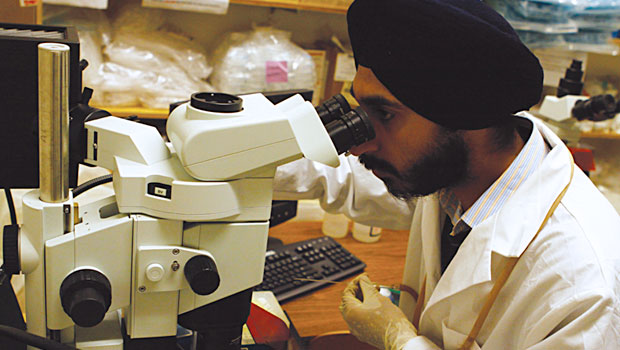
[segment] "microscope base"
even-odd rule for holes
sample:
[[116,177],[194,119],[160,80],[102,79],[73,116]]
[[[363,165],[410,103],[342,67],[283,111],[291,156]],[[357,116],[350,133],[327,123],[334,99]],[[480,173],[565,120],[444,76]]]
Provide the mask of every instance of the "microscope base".
[[198,337],[197,350],[239,350],[241,347],[241,340],[242,328],[249,317],[253,287],[246,290],[186,313],[179,315],[178,322],[181,326],[198,332]]

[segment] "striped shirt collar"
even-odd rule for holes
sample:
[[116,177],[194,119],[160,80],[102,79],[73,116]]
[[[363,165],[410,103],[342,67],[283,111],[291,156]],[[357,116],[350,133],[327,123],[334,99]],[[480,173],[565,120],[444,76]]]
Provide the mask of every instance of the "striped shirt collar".
[[539,167],[547,153],[547,148],[541,134],[533,123],[529,122],[532,124],[532,130],[528,139],[523,148],[508,168],[476,201],[468,210],[463,213],[461,204],[452,191],[448,189],[444,189],[439,192],[439,197],[440,205],[450,218],[454,228],[451,235],[455,235],[471,229],[499,210],[516,190],[527,178],[531,174]]

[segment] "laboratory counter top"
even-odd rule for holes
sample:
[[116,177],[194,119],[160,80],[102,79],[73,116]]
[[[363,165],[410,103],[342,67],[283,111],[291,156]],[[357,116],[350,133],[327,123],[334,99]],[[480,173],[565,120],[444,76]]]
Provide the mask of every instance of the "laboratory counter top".
[[[351,276],[340,283],[331,285],[283,303],[282,307],[289,316],[299,335],[303,338],[316,336],[327,332],[348,330],[347,326],[342,318],[338,309],[342,290],[355,276]],[[346,237],[335,239],[344,247],[368,265],[365,271],[374,282],[385,285],[399,284],[402,280],[408,237],[408,231],[383,230],[381,238],[376,243],[363,243],[353,239],[350,232]],[[321,222],[307,221],[289,221],[269,229],[269,236],[282,240],[283,244],[287,244],[319,237],[323,235],[321,231]]]

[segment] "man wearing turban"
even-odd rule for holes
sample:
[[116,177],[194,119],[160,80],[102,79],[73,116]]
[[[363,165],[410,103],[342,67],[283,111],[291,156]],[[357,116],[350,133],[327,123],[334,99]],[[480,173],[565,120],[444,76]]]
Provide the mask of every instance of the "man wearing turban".
[[[353,83],[353,94],[371,119],[377,137],[350,150],[360,160],[348,159],[337,169],[325,168],[305,160],[280,167],[276,176],[275,196],[281,198],[319,197],[325,210],[344,213],[361,223],[401,229],[410,221],[410,235],[399,307],[380,295],[367,275],[360,275],[345,288],[340,308],[353,336],[381,349],[620,349],[620,216],[573,161],[569,149],[542,122],[525,112],[541,99],[543,72],[537,58],[527,49],[504,18],[479,0],[355,0],[349,9],[346,20],[358,70]],[[359,163],[371,171],[385,186],[371,180]],[[390,201],[387,192],[402,200]]]

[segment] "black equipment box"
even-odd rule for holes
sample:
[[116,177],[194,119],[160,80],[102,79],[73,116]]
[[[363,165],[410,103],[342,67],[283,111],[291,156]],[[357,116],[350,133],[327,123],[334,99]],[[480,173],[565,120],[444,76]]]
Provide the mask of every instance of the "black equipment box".
[[[69,27],[0,23],[0,104],[2,108],[0,115],[0,186],[7,188],[35,188],[39,187],[38,111],[38,44],[46,42],[62,43],[70,46],[69,99],[69,110],[81,100],[82,80],[80,65],[79,39],[76,28]],[[81,161],[74,150],[75,145],[70,145],[69,187],[76,187],[78,162]]]

